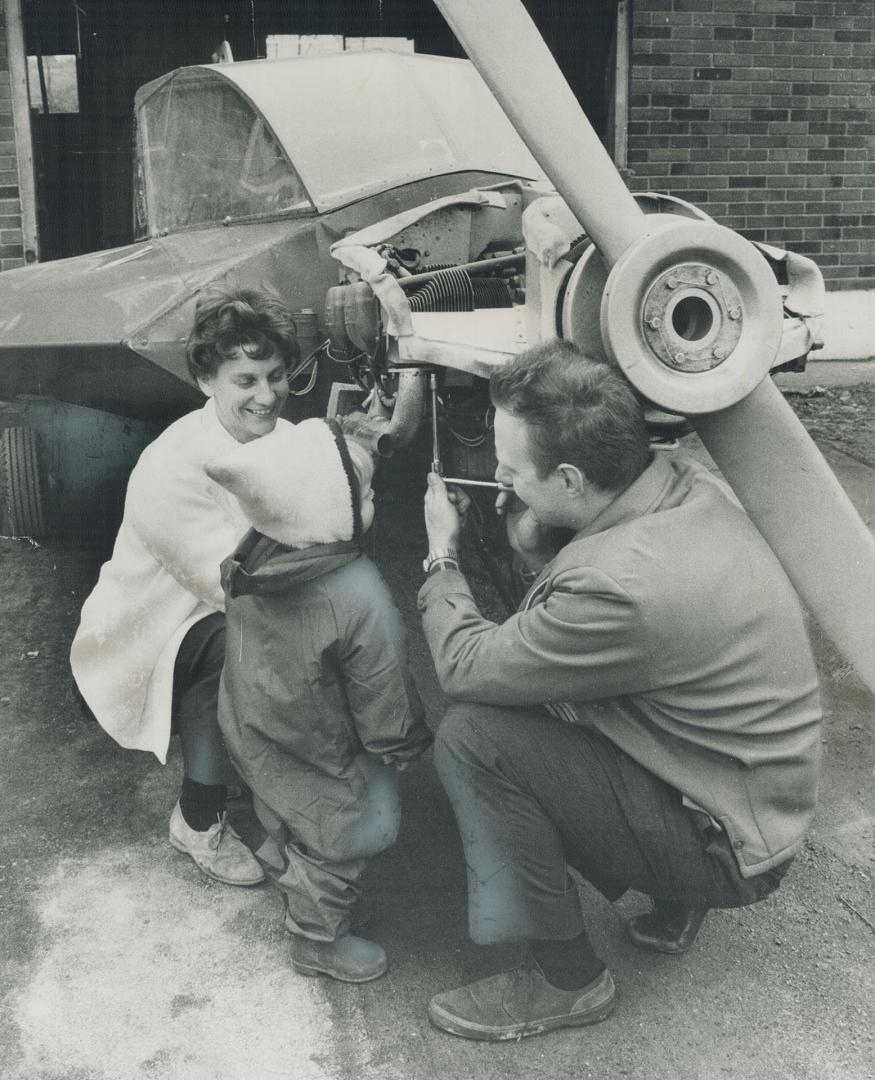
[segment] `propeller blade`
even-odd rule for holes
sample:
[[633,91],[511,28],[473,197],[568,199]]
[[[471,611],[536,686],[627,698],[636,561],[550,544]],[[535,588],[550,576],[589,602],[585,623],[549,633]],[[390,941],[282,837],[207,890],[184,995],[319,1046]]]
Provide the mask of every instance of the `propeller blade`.
[[875,691],[875,540],[808,433],[771,379],[767,377],[751,394],[727,409],[694,418],[695,429],[752,520],[778,557],[802,600],[840,651],[852,663],[869,688]]

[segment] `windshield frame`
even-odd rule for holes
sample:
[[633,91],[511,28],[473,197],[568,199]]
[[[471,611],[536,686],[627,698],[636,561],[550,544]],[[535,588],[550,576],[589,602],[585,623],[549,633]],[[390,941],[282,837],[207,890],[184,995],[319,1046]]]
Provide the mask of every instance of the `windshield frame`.
[[[254,221],[312,216],[316,209],[305,186],[287,152],[261,111],[235,86],[227,81],[211,79],[209,69],[202,66],[177,69],[141,88],[136,97],[135,114],[137,155],[134,164],[134,231],[137,236],[159,236],[196,229]],[[234,213],[227,203],[218,202],[214,211],[197,221],[173,220],[173,207],[161,204],[161,194],[167,186],[157,179],[158,170],[152,166],[152,154],[157,151],[157,144],[149,145],[150,130],[147,111],[159,94],[166,101],[168,110],[174,106],[173,96],[177,87],[185,94],[198,93],[200,88],[212,86],[242,108],[239,115],[242,119],[247,111],[250,116],[248,130],[240,128],[236,135],[246,130],[245,147],[240,158],[241,176],[237,179],[241,187],[244,173],[253,156],[254,140],[261,140],[276,153],[277,164],[283,169],[286,179],[297,187],[295,204],[257,207]],[[228,186],[223,193],[226,199],[237,190]],[[250,190],[252,201],[256,203],[260,192]]]

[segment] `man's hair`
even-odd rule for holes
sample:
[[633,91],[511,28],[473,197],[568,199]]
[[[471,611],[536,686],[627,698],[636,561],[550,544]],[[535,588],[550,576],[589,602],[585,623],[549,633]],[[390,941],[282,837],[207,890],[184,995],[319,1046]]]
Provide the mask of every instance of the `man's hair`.
[[224,362],[233,357],[238,348],[254,360],[265,360],[277,354],[288,370],[300,357],[295,324],[291,314],[278,297],[263,289],[213,289],[203,293],[198,299],[193,327],[187,342],[186,354],[189,371],[194,380],[213,377]]
[[621,492],[643,472],[650,460],[649,437],[641,404],[621,372],[605,363],[590,358],[565,341],[555,340],[520,353],[490,377],[491,402],[527,424],[532,458],[540,476],[547,477],[560,463],[574,464],[597,489],[608,492]]

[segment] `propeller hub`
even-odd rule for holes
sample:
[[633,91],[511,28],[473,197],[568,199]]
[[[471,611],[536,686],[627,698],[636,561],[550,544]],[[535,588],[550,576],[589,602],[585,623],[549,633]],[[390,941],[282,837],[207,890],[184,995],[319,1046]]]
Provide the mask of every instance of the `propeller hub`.
[[[657,277],[646,295],[642,310],[642,333],[654,356],[669,369],[689,372],[705,372],[719,366],[733,351],[741,338],[744,324],[741,297],[730,277],[706,264],[690,262],[675,266]],[[738,315],[733,319],[731,312],[738,310]]]
[[600,306],[601,337],[606,356],[618,365],[642,396],[661,408],[688,416],[714,412],[734,405],[754,389],[768,373],[782,339],[783,309],[780,291],[767,261],[750,243],[721,225],[693,220],[668,220],[647,221],[652,230],[628,248],[607,275]]

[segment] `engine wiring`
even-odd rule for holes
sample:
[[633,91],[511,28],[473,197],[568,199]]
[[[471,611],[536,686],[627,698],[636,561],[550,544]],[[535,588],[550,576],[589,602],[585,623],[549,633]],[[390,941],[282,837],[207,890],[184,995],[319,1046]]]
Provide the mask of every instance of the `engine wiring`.
[[483,434],[478,436],[465,436],[460,433],[447,424],[448,431],[459,443],[469,448],[475,448],[480,446],[487,440],[487,434]]
[[[316,383],[319,369],[318,355],[327,349],[329,343],[327,338],[306,356],[295,369],[287,374],[286,379],[289,384],[290,392],[293,396],[304,396],[312,391]],[[291,384],[294,379],[305,370],[312,363],[312,371],[306,386],[301,389],[294,389]]]

